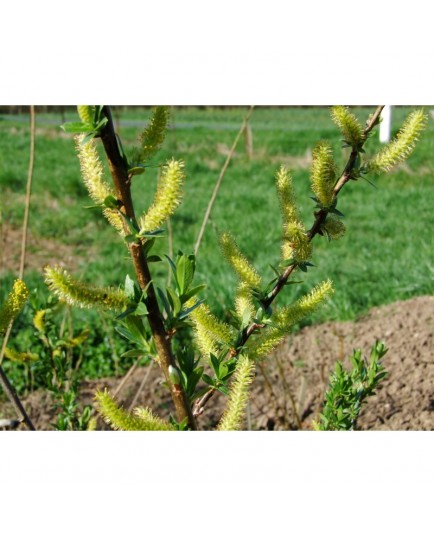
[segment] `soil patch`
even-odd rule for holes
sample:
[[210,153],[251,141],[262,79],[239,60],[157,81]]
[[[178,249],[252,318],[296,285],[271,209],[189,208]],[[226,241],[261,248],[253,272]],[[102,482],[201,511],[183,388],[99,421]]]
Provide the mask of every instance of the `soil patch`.
[[[27,238],[27,244],[25,268],[27,270],[33,269],[37,271],[41,272],[43,267],[48,264],[59,264],[62,266],[66,266],[70,269],[76,266],[76,254],[73,247],[46,238],[36,237],[29,230]],[[0,235],[0,274],[10,271],[17,271],[20,263],[22,232],[21,228],[17,229],[3,224]]]
[[[310,430],[320,410],[329,375],[338,358],[348,367],[348,357],[355,348],[360,348],[368,356],[372,345],[376,340],[383,340],[389,349],[382,362],[389,374],[379,387],[376,395],[370,398],[362,410],[358,425],[359,430],[434,430],[434,296],[416,298],[372,309],[367,315],[356,322],[327,323],[305,328],[290,338],[257,368],[245,429],[260,430]],[[171,400],[162,384],[163,376],[155,365],[150,372],[146,381],[134,405],[150,406],[158,415],[167,417],[172,409]],[[49,405],[46,394],[34,393],[24,402],[38,430],[49,429],[52,416],[46,409]],[[137,394],[147,370],[139,369],[132,374],[119,393],[118,399],[127,409]],[[206,430],[218,423],[224,408],[225,398],[216,394],[200,419],[200,427]],[[103,380],[85,382],[81,387],[82,403],[91,403],[96,388],[106,387],[113,393],[122,379],[110,378]],[[1,412],[5,417],[6,408],[2,408]],[[100,422],[99,429],[107,428]]]

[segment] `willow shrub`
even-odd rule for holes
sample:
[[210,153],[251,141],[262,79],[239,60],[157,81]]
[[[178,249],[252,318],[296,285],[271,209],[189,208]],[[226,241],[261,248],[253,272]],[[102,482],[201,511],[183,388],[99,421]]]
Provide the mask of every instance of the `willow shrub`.
[[[340,130],[344,145],[350,149],[348,160],[342,172],[337,169],[330,143],[321,140],[314,149],[311,176],[314,221],[309,229],[302,220],[295,200],[290,169],[283,166],[276,170],[276,193],[282,216],[282,239],[279,258],[271,261],[275,275],[270,281],[257,272],[229,232],[219,236],[222,256],[237,276],[238,282],[229,323],[216,317],[202,298],[204,285],[194,285],[196,257],[180,251],[174,259],[166,255],[164,259],[153,252],[154,243],[165,234],[164,227],[181,202],[185,175],[183,162],[172,158],[163,165],[153,202],[143,214],[136,214],[131,191],[132,181],[138,181],[163,142],[169,119],[167,107],[157,107],[147,127],[140,136],[138,146],[128,155],[115,131],[110,109],[106,106],[77,106],[81,122],[64,125],[65,130],[74,133],[84,183],[91,198],[128,249],[135,275],[133,280],[128,274],[119,288],[98,288],[78,281],[64,269],[57,266],[47,267],[45,273],[47,285],[60,299],[78,307],[93,307],[112,312],[119,331],[131,344],[130,356],[150,356],[161,367],[176,411],[168,422],[155,415],[150,408],[135,408],[131,414],[121,408],[107,390],[97,392],[95,396],[99,413],[116,430],[196,430],[206,406],[217,392],[227,397],[226,407],[217,430],[236,430],[241,429],[257,362],[266,358],[281,342],[295,324],[321,306],[333,293],[332,281],[325,280],[293,303],[284,303],[285,286],[298,283],[291,276],[312,269],[313,240],[317,235],[331,242],[345,234],[343,215],[337,208],[339,194],[347,183],[389,171],[410,155],[428,119],[422,110],[411,112],[395,139],[370,158],[364,151],[372,131],[379,124],[382,107],[378,107],[368,118],[364,127],[347,107],[338,106],[331,108],[331,118]],[[172,284],[158,287],[152,277],[152,263],[164,263],[172,273]],[[98,140],[102,143],[112,179],[106,179],[96,146]],[[333,421],[329,403],[321,428]],[[355,398],[347,395],[348,407],[338,411],[350,414]],[[192,330],[193,338],[184,337],[185,330]],[[347,421],[354,424],[354,417]]]

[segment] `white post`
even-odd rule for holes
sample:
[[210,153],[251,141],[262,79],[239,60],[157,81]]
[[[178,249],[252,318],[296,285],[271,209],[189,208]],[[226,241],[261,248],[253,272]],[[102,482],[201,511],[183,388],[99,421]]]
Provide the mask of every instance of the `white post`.
[[381,143],[389,143],[391,136],[391,124],[392,108],[389,104],[383,108],[381,115],[382,121],[380,124],[379,138]]

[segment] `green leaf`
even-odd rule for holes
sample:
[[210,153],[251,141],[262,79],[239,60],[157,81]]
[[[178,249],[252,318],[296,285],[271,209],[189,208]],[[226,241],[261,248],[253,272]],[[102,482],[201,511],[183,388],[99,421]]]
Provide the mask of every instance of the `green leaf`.
[[220,362],[218,359],[214,354],[210,354],[211,365],[217,377],[218,379],[219,377]]
[[133,349],[135,350],[130,350],[122,354],[121,353],[121,357],[126,358],[132,358],[144,356],[144,352],[143,351],[138,349]]
[[172,317],[172,309],[170,304],[165,294],[162,290],[161,288],[157,287],[157,292],[162,302],[164,308],[167,314],[169,321]]
[[70,122],[62,125],[61,126],[61,127],[65,132],[70,133],[77,133],[92,132],[94,131],[94,127],[95,126],[80,122]]
[[147,257],[147,261],[150,263],[158,262],[162,261],[162,258],[160,256],[156,255],[152,255]]
[[140,166],[136,166],[129,169],[128,170],[128,174],[132,176],[137,175],[143,174],[145,171],[145,167]]
[[129,244],[138,242],[138,239],[136,235],[130,234],[125,236],[124,235],[124,240]]
[[188,289],[193,280],[195,268],[195,260],[186,255],[182,255],[177,261],[176,266],[176,278],[179,286],[180,294],[183,295]]
[[110,195],[106,197],[103,202],[103,205],[108,208],[118,209],[119,208],[119,204],[117,198],[112,195]]
[[148,314],[148,310],[145,303],[141,302],[137,305],[137,306],[135,310],[135,314],[141,316],[146,315]]
[[137,344],[141,344],[141,337],[138,337],[134,334],[128,329],[122,326],[116,326],[115,329],[117,332],[125,338]]
[[187,292],[182,294],[181,299],[182,303],[184,303],[207,287],[207,285],[203,284],[194,287]]
[[178,296],[174,290],[169,287],[166,289],[168,298],[172,306],[173,312],[173,316],[177,317],[181,310],[182,306],[181,302]]
[[124,290],[129,299],[133,300],[135,296],[134,286],[134,282],[127,273],[125,280]]
[[215,380],[208,375],[207,374],[203,374],[202,377],[203,381],[207,384],[214,387],[215,385]]
[[205,299],[201,299],[192,306],[190,308],[184,309],[178,318],[181,320],[182,319],[186,318],[189,314],[203,303],[204,303]]

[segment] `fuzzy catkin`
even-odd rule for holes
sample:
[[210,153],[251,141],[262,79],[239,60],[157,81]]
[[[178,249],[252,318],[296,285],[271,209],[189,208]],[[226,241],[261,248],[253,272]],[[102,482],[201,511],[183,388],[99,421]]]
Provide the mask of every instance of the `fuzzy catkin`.
[[127,296],[123,291],[111,288],[100,288],[89,285],[75,279],[65,270],[58,266],[51,267],[47,266],[45,269],[45,281],[48,286],[57,296],[71,305],[83,308],[99,307],[103,309],[117,311],[121,311],[128,306],[129,301]]
[[163,167],[154,200],[152,204],[144,215],[140,219],[140,231],[146,233],[150,233],[160,229],[169,217],[173,215],[180,203],[182,198],[182,189],[185,179],[184,166],[183,162],[172,159]]
[[102,416],[105,422],[110,425],[113,429],[124,431],[166,431],[173,430],[173,427],[167,422],[153,415],[150,410],[143,408],[135,408],[134,414],[130,414],[122,408],[118,406],[114,398],[110,395],[108,390],[98,391],[95,395],[95,399],[97,403],[97,410]]
[[29,295],[29,293],[26,284],[20,279],[15,280],[11,291],[0,309],[0,335],[5,333],[10,323],[13,322],[23,307]]
[[[75,137],[77,155],[79,160],[83,181],[88,191],[90,198],[98,204],[103,204],[105,200],[108,196],[114,196],[114,192],[104,180],[104,174],[103,167],[101,162],[93,139],[83,143],[85,136],[83,133]],[[125,234],[122,218],[116,210],[108,208],[103,208],[103,214],[109,222],[121,235]]]
[[335,106],[331,108],[331,118],[341,131],[344,140],[351,146],[356,148],[362,144],[365,138],[363,129],[355,115],[345,106]]
[[330,144],[326,142],[319,142],[313,150],[313,157],[311,169],[311,183],[312,189],[320,206],[327,208],[332,205],[334,197],[334,186],[336,179],[336,168]]
[[400,130],[395,138],[388,144],[370,161],[366,165],[366,171],[371,172],[378,173],[390,171],[395,165],[404,161],[413,151],[422,131],[426,128],[428,119],[422,110],[417,110],[409,114]]
[[[216,354],[218,351],[218,344],[230,344],[233,338],[233,329],[227,324],[217,319],[211,312],[209,308],[206,304],[201,304],[190,313],[190,318],[194,325],[194,332],[195,338],[202,355],[208,357],[211,353]],[[187,307],[191,307],[196,303],[197,299],[193,298],[186,303]]]
[[220,237],[220,245],[224,256],[236,274],[240,281],[250,288],[258,288],[261,284],[261,278],[253,266],[241,252],[234,238],[228,233],[223,233]]
[[249,398],[249,389],[254,377],[255,365],[245,354],[240,354],[234,377],[230,386],[229,395],[226,409],[218,426],[217,431],[231,431],[240,430],[245,413],[245,409]]

